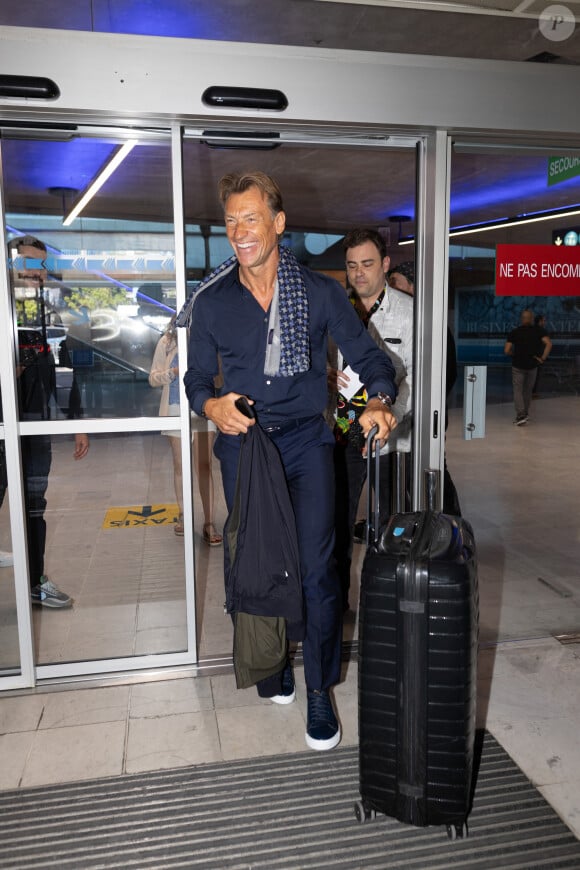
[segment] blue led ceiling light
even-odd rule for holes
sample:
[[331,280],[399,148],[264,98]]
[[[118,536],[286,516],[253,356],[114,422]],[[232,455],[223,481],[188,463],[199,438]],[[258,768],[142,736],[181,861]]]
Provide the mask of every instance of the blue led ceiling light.
[[[532,196],[545,196],[547,188],[547,171],[543,160],[541,165],[526,173],[518,175],[517,179],[512,175],[507,184],[505,179],[493,184],[484,182],[479,186],[475,186],[471,179],[460,189],[452,180],[451,198],[451,211],[455,216],[462,211],[497,205],[519,199],[525,202]],[[580,185],[580,176],[561,182],[558,186],[558,190],[566,190]],[[552,196],[557,191],[552,187]]]
[[[580,202],[559,209],[543,210],[535,212],[523,213],[518,215],[487,221],[451,227],[449,231],[449,237],[479,233],[496,229],[515,226],[573,216],[580,215]],[[413,244],[415,240],[413,235],[399,241],[400,245]]]

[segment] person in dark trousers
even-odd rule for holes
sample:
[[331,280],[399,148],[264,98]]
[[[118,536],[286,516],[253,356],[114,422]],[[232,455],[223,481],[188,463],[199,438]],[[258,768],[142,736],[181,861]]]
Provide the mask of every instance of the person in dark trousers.
[[512,357],[512,383],[516,416],[513,422],[517,426],[525,425],[529,419],[529,410],[538,369],[548,357],[552,347],[552,342],[544,328],[534,323],[534,313],[529,309],[524,309],[521,314],[521,324],[509,333],[504,348],[504,353]]
[[[535,315],[534,320],[534,324],[546,330],[546,316],[540,313]],[[533,390],[532,398],[539,398],[540,371],[539,366],[536,372],[536,379]]]
[[[258,420],[280,451],[294,511],[299,543],[305,626],[303,650],[307,698],[307,746],[319,750],[330,750],[340,742],[341,733],[329,690],[340,678],[342,612],[340,587],[334,560],[334,501],[333,436],[323,416],[327,401],[327,347],[329,333],[367,385],[369,400],[359,420],[364,433],[378,425],[377,439],[382,444],[397,423],[390,407],[396,396],[393,365],[369,336],[337,281],[301,266],[290,250],[280,244],[286,221],[280,190],[275,180],[260,171],[224,175],[219,184],[219,196],[224,209],[226,232],[235,255],[215,270],[191,296],[177,318],[177,326],[190,326],[188,368],[183,380],[192,410],[214,422],[219,432],[214,451],[220,463],[227,507],[232,510],[241,437],[255,423],[236,408],[235,401],[245,395],[257,412]],[[259,695],[285,704],[295,693],[293,673],[288,662],[280,672],[257,684]],[[222,363],[223,387],[217,392],[214,381]]]
[[[22,437],[21,446],[26,512],[29,573],[32,603],[50,609],[71,607],[73,602],[71,597],[57,586],[45,573],[46,524],[45,513],[47,504],[46,493],[52,458],[51,435],[39,434]],[[20,416],[20,420],[37,421],[50,419],[56,407],[55,393],[56,389],[55,358],[44,340],[42,348],[20,347],[16,368]],[[32,236],[21,236],[9,242],[9,255],[13,288],[36,288],[40,303],[47,273],[45,259],[48,252],[43,242]],[[75,434],[74,460],[85,458],[89,449],[89,437],[85,434]],[[82,413],[73,381],[68,411],[69,418],[79,417]],[[0,506],[4,498],[5,488],[0,487]]]

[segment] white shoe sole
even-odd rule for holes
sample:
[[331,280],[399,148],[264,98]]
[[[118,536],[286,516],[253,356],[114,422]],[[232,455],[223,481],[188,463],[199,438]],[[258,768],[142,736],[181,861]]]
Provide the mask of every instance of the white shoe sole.
[[65,602],[61,602],[49,601],[45,599],[41,600],[32,598],[31,600],[31,604],[41,606],[46,608],[57,609],[66,609],[71,608],[73,604],[72,598]]
[[274,703],[280,705],[287,705],[291,703],[295,700],[296,696],[295,689],[291,695],[276,695],[269,698]]
[[319,751],[325,751],[330,750],[337,746],[341,739],[341,731],[340,725],[337,732],[333,737],[326,740],[314,740],[306,731],[305,736],[306,743],[309,748]]

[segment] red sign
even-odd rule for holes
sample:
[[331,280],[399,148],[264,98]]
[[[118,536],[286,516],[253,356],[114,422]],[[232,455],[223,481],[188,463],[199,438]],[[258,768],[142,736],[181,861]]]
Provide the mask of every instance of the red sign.
[[580,296],[580,246],[498,244],[496,248],[496,296]]

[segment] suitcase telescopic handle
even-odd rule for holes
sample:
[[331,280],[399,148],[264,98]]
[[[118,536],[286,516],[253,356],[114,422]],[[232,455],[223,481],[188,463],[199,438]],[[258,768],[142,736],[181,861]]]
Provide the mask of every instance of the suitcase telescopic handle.
[[427,509],[431,511],[437,511],[438,509],[440,488],[440,473],[438,469],[425,469],[423,478],[424,486],[424,498]]
[[[367,511],[366,542],[367,546],[371,543],[375,544],[378,542],[380,522],[380,494],[379,490],[380,474],[380,461],[386,461],[391,463],[391,502],[390,507],[392,515],[406,511],[406,453],[397,451],[389,453],[381,458],[380,453],[380,446],[373,440],[378,432],[378,426],[376,425],[368,432],[367,441]],[[374,487],[370,484],[374,474]],[[374,451],[374,471],[372,457]]]
[[[367,548],[371,543],[376,544],[378,537],[379,513],[379,490],[380,468],[380,447],[374,440],[379,430],[378,425],[374,425],[369,432],[367,436],[366,448],[367,470],[367,511],[366,534],[366,542]],[[373,452],[374,454],[374,488],[371,484],[371,477],[373,470]]]

